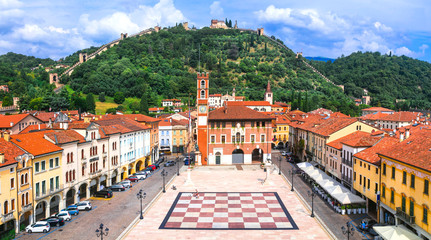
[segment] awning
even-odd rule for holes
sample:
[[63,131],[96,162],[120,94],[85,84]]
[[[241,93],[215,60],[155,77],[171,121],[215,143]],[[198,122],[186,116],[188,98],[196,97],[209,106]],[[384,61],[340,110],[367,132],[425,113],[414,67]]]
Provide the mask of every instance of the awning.
[[366,203],[366,201],[358,196],[355,195],[355,194],[348,192],[350,193],[329,194],[333,197],[340,203],[344,205],[347,204],[364,203]]
[[372,228],[385,240],[422,240],[422,239],[402,225],[397,225],[399,226],[376,226]]

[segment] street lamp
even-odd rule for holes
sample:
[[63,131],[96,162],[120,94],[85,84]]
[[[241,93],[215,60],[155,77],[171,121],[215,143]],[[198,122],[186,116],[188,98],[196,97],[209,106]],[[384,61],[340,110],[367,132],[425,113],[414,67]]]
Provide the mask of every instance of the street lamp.
[[279,175],[281,175],[281,162],[282,160],[281,156],[279,156]]
[[177,169],[177,176],[179,176],[179,159],[181,158],[177,157],[176,159]]
[[109,232],[109,230],[106,226],[104,230],[103,228],[104,226],[102,222],[97,230],[96,228],[96,236],[101,238],[101,240],[103,240],[103,236],[107,236]]
[[143,215],[142,204],[143,199],[147,198],[146,197],[146,193],[141,189],[137,194],[137,197],[140,201],[141,208],[140,215],[140,219],[143,219]]
[[314,199],[316,195],[317,197],[316,190],[313,188],[311,192],[309,190],[308,192],[308,196],[311,197],[312,201],[312,211],[310,217],[314,217]]
[[291,173],[291,191],[294,191],[293,184],[294,175],[295,171],[292,169],[291,169],[287,172],[289,172],[290,175]]
[[347,239],[349,240],[351,234],[353,237],[354,231],[354,227],[350,224],[352,223],[348,222],[346,224],[347,228],[343,226],[341,227],[343,235],[347,235]]
[[166,192],[165,187],[165,176],[167,176],[168,172],[163,169],[163,172],[162,170],[161,174],[163,178],[163,193],[165,193]]

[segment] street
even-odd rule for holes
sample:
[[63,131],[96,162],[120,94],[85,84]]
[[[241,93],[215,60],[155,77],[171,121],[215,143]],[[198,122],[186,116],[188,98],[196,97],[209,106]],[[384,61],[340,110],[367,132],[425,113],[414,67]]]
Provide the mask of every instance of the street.
[[[60,227],[52,227],[50,232],[46,233],[33,233],[31,234],[25,233],[17,235],[16,239],[24,240],[27,239],[88,239],[97,239],[95,231],[103,223],[105,227],[109,228],[109,235],[102,238],[107,239],[116,239],[132,222],[139,214],[140,210],[140,202],[137,197],[137,194],[141,188],[146,194],[146,199],[143,200],[143,209],[147,206],[158,193],[162,189],[163,181],[161,174],[163,169],[169,173],[165,178],[166,184],[177,172],[177,166],[164,167],[163,164],[168,160],[175,160],[176,156],[168,156],[159,169],[157,169],[146,179],[133,184],[131,188],[123,192],[114,192],[114,197],[110,199],[100,199],[94,200],[90,199],[93,209],[89,212],[81,210],[78,216],[73,216],[71,222],[66,222],[64,226]],[[179,167],[183,166],[183,162],[181,158]]]

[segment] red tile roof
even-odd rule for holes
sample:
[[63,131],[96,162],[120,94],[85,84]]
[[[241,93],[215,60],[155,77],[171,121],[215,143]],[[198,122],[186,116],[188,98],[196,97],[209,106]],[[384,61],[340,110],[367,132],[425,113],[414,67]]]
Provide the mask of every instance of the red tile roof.
[[79,111],[77,110],[69,110],[67,111],[60,111],[63,113],[67,115],[79,115]]
[[59,151],[63,151],[64,150],[53,143],[45,139],[44,136],[45,133],[54,132],[52,129],[47,131],[36,132],[23,134],[11,135],[11,142],[12,142],[33,155],[37,156],[45,154],[52,153]]
[[5,163],[0,163],[0,167],[2,167],[7,166],[13,164],[18,162],[14,159],[20,155],[24,154],[25,152],[23,151],[11,142],[9,142],[5,140],[2,138],[0,138],[0,152],[5,154],[4,155]]
[[50,139],[56,144],[62,144],[66,143],[75,142],[75,141],[80,143],[85,142],[85,138],[74,130],[62,130],[64,131],[53,132],[49,132],[45,134],[46,137]]
[[29,114],[16,114],[12,115],[0,115],[0,128],[10,128],[15,125],[21,121],[25,118],[31,115]]
[[135,131],[139,131],[143,130],[150,129],[150,128],[126,117],[122,117],[124,118],[116,118],[112,119],[100,120],[95,121],[95,123],[99,124],[101,126],[105,126],[118,125],[117,127],[121,128],[121,133],[126,133]]
[[383,149],[377,153],[380,155],[385,156],[390,158],[422,169],[427,171],[431,171],[431,130],[423,128],[413,134],[408,138],[401,142],[399,141],[390,147]]
[[155,111],[164,110],[164,108],[149,108],[149,111]]
[[391,137],[384,137],[373,146],[366,149],[353,155],[353,156],[357,158],[368,162],[375,165],[380,165],[380,158],[377,153],[380,152],[385,149],[391,147],[398,142],[399,142],[397,138]]
[[69,124],[69,129],[85,129],[89,127],[91,123],[87,122],[79,121],[75,121]]
[[343,144],[353,147],[369,147],[376,143],[380,138],[380,137],[373,136],[369,133],[361,131],[357,131],[340,138],[326,144],[329,146],[340,150],[341,150]]
[[385,112],[389,111],[394,112],[393,110],[381,107],[369,107],[371,108],[362,109],[362,111],[385,111]]
[[247,107],[243,106],[232,105],[229,105],[222,107],[210,112],[209,115],[208,119],[211,120],[270,120],[274,118],[268,115],[253,110]]
[[382,117],[380,120],[384,121],[403,122],[411,122],[420,119],[418,119],[422,114],[418,112],[410,112],[403,111],[399,112],[395,112],[392,114],[388,114]]
[[56,117],[56,113],[52,112],[36,112],[34,116],[43,122],[49,122],[49,120],[54,121]]
[[359,117],[360,119],[365,121],[366,120],[379,120],[388,115],[390,114],[388,113],[377,112],[369,114]]
[[223,95],[219,94],[211,94],[213,95],[209,95],[209,97],[220,97]]
[[106,135],[116,134],[121,133],[121,132],[123,128],[121,126],[117,125],[111,125],[109,126],[100,126],[100,128],[98,129],[102,130],[103,134]]

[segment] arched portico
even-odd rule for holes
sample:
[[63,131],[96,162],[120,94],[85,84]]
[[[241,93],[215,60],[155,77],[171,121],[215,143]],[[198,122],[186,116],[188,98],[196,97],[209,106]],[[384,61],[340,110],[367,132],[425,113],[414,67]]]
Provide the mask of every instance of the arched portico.
[[48,213],[47,212],[47,207],[48,205],[46,201],[42,201],[38,202],[34,210],[35,214],[36,221],[40,221],[38,220],[42,219],[46,218]]
[[232,153],[232,164],[243,164],[244,162],[244,151],[242,149],[238,148],[239,149],[235,149]]
[[66,206],[67,206],[71,205],[75,203],[75,199],[76,191],[74,188],[72,188],[68,190],[66,194]]
[[49,204],[50,211],[49,215],[51,215],[59,212],[60,210],[60,201],[61,197],[58,195],[53,195],[55,196],[51,197]]
[[255,148],[252,152],[252,162],[257,163],[262,163],[263,161],[263,150],[259,148]]

